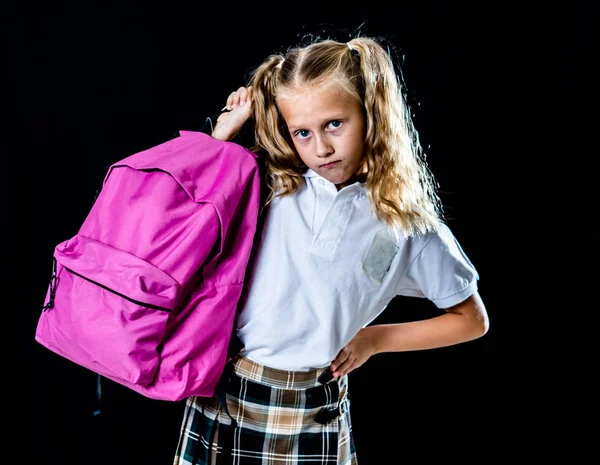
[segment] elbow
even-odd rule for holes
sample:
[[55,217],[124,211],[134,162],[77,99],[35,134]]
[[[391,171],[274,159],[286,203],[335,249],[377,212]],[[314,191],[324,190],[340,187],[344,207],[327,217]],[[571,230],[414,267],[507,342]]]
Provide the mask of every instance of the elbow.
[[471,325],[473,333],[473,338],[476,339],[481,337],[488,333],[490,326],[489,316],[485,307],[479,295],[475,295],[473,299],[473,311],[470,312],[471,318]]
[[490,325],[489,318],[486,308],[481,298],[478,293],[476,293],[460,304],[447,310],[460,315],[463,318],[465,339],[470,340],[477,339],[485,335],[489,330]]
[[489,318],[486,312],[482,312],[484,313],[477,315],[477,320],[474,324],[474,338],[476,339],[481,337],[485,335],[489,330],[490,325]]
[[475,340],[480,338],[484,336],[489,330],[489,320],[486,314],[479,314],[475,315],[472,315],[466,319],[463,332],[464,336],[464,342]]

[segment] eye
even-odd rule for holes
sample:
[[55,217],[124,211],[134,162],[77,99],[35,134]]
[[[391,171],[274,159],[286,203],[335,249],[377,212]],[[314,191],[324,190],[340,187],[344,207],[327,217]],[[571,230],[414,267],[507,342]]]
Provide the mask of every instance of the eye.
[[301,139],[307,138],[310,133],[310,131],[301,129],[303,130],[298,130],[295,134],[295,136],[300,138]]
[[342,123],[340,120],[333,120],[329,122],[328,125],[329,126],[333,129],[337,129],[341,127]]

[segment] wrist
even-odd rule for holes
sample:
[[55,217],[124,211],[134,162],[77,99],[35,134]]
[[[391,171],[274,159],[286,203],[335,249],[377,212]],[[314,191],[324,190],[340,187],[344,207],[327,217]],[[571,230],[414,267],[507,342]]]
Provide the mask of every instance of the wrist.
[[235,135],[236,134],[232,134],[232,131],[222,125],[217,124],[214,129],[211,135],[213,138],[225,141],[226,141],[232,140]]
[[376,325],[365,328],[368,332],[372,350],[373,354],[374,355],[385,352],[385,350],[382,346],[382,337],[383,333],[382,329],[380,325]]
[[374,333],[373,336],[373,344],[376,354],[392,352],[397,351],[396,343],[394,342],[398,340],[402,324],[380,324],[373,326]]

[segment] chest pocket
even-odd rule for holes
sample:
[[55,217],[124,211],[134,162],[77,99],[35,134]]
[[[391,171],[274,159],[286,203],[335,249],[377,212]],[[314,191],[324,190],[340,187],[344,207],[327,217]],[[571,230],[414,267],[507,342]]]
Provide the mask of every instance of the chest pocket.
[[380,286],[390,268],[391,264],[399,249],[398,245],[392,236],[387,231],[379,231],[375,236],[368,250],[365,258],[362,264],[362,269],[372,282],[378,286]]

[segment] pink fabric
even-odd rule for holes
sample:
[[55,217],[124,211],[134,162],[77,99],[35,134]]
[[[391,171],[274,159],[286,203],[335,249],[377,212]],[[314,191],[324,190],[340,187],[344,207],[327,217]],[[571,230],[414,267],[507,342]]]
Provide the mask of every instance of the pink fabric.
[[[149,397],[164,400],[179,400],[193,395],[211,396],[227,359],[227,350],[255,233],[260,199],[258,167],[255,154],[235,143],[219,141],[199,132],[181,131],[179,137],[126,158],[110,167],[99,195],[78,233],[55,248],[57,282],[53,306],[41,313],[36,332],[36,340],[54,352]],[[50,286],[44,303],[51,299]]]

